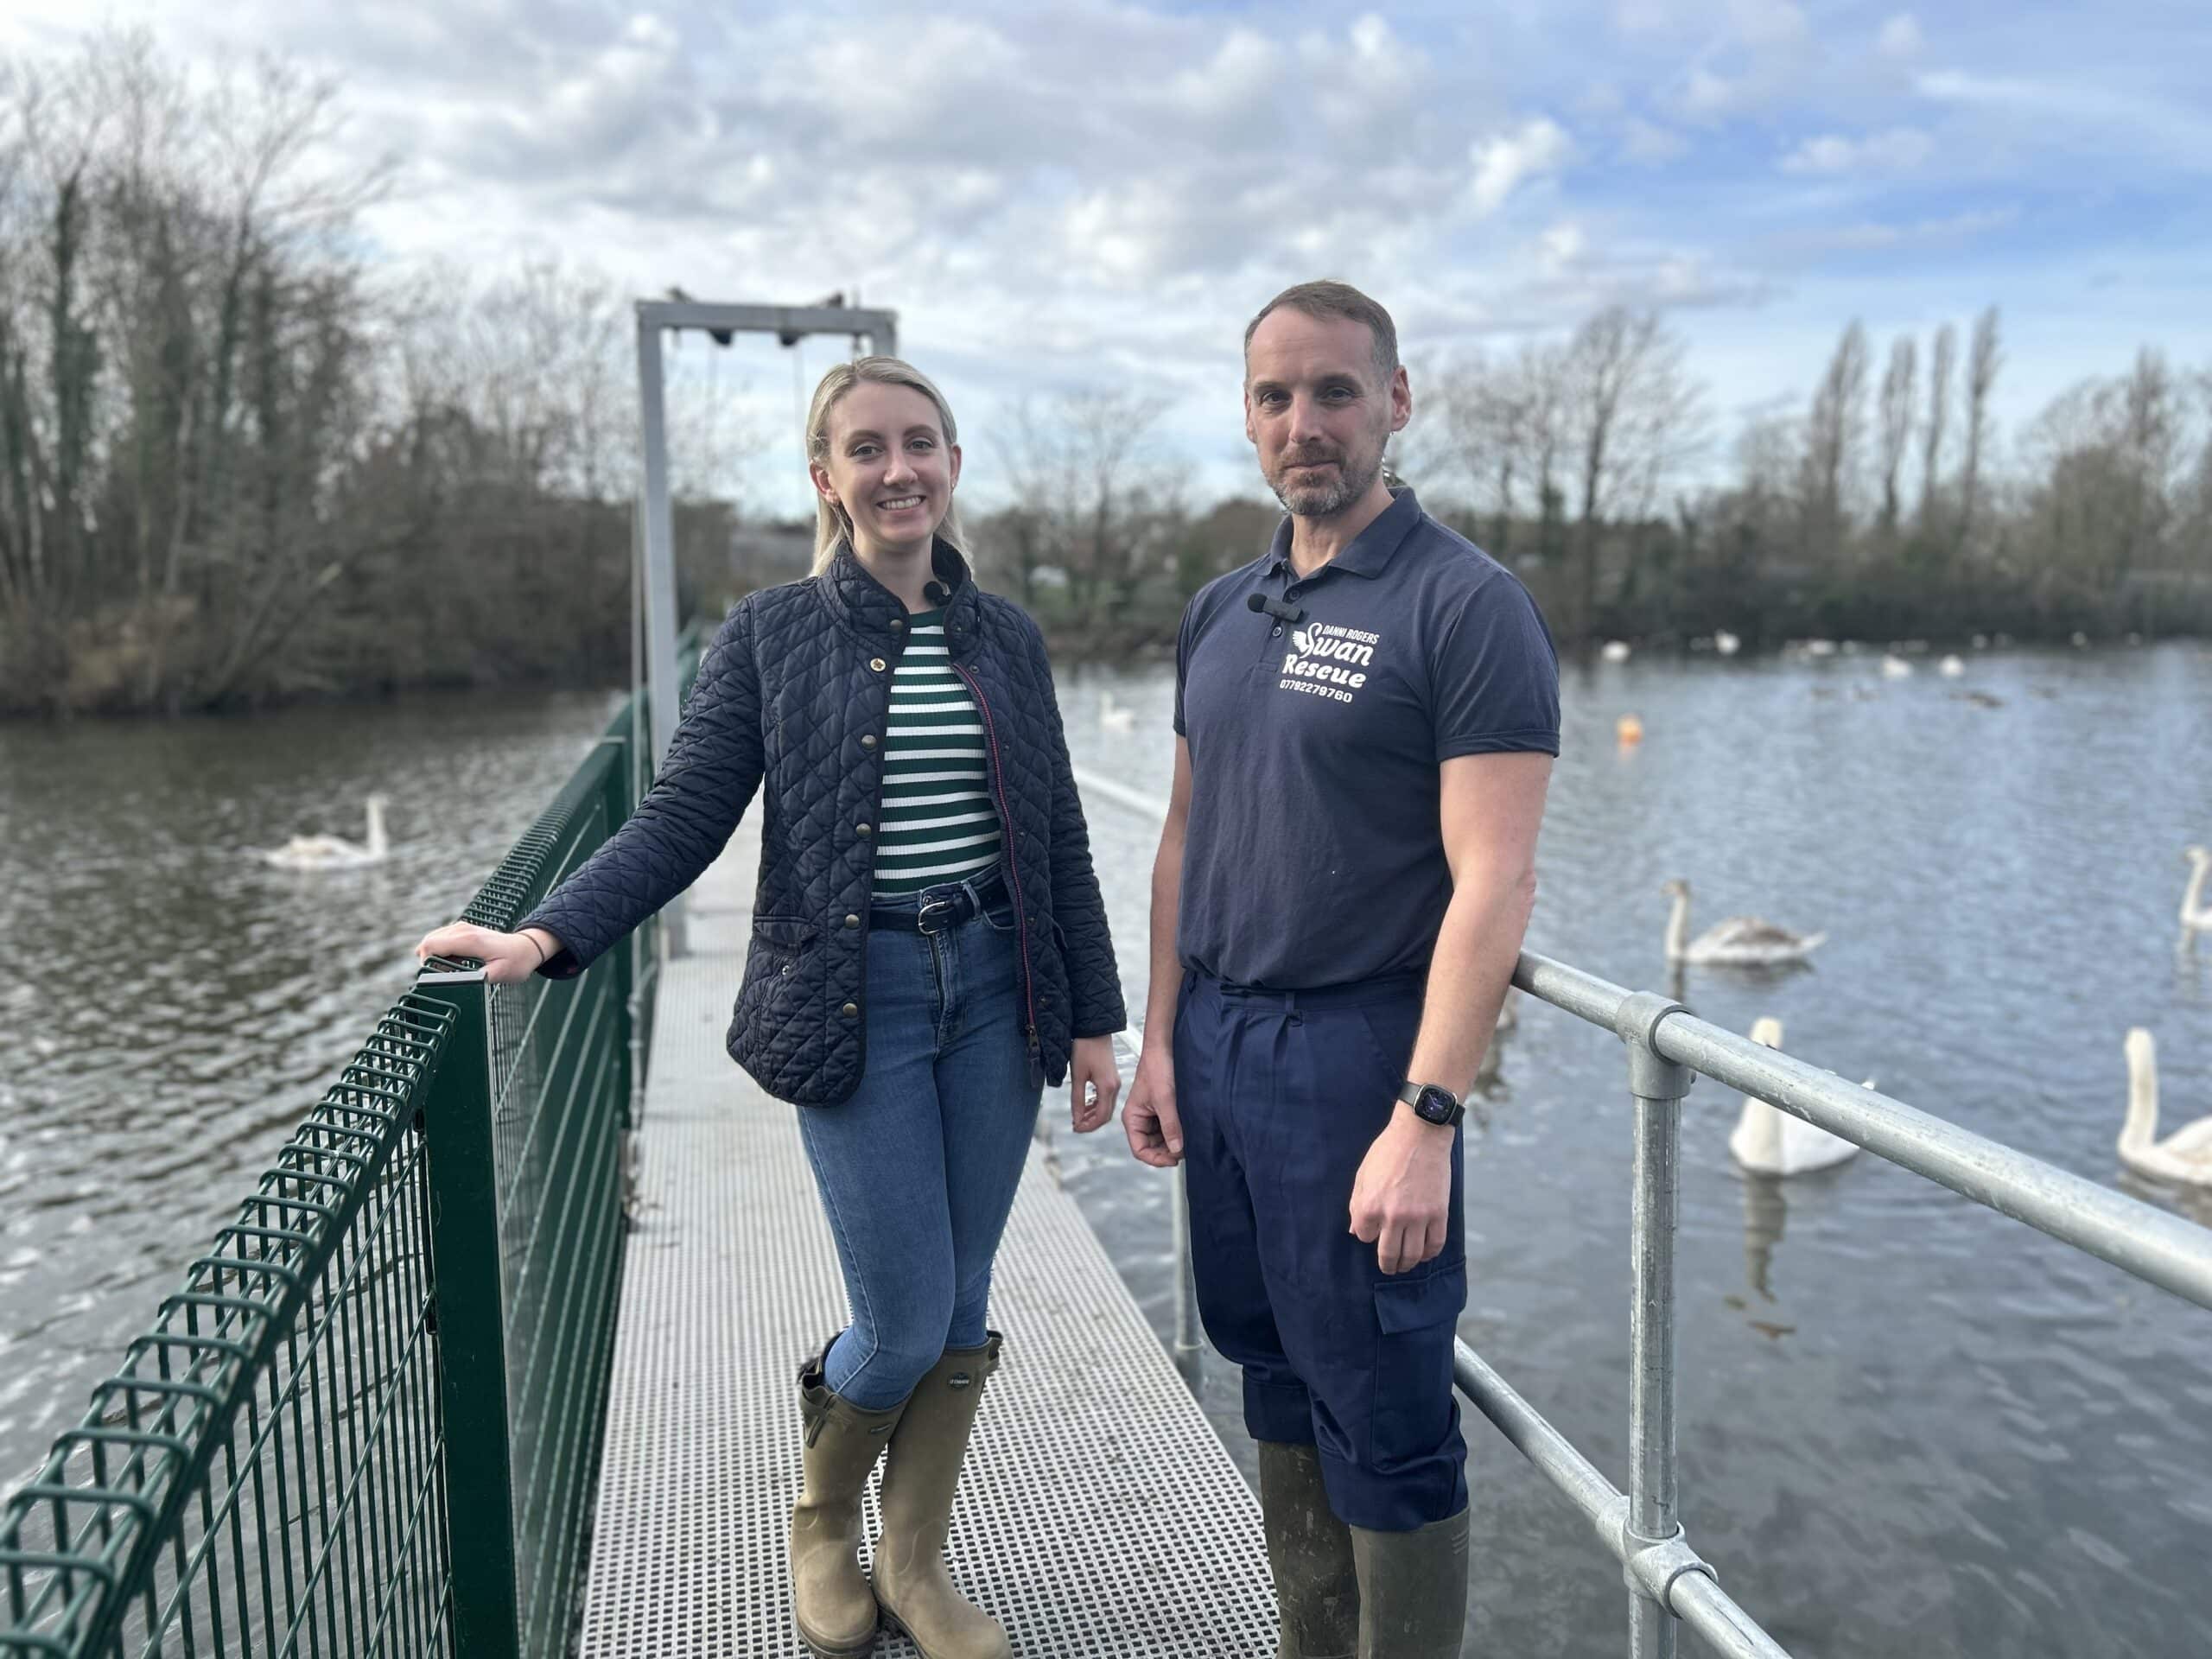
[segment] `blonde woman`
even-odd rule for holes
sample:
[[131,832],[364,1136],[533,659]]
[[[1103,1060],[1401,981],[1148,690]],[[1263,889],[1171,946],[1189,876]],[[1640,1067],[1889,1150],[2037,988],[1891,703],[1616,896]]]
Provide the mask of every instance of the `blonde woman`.
[[[458,925],[429,934],[419,951],[481,958],[493,980],[575,975],[695,879],[719,852],[758,790],[765,797],[754,934],[729,1033],[729,1052],[768,1092],[798,1105],[801,1134],[839,1252],[852,1319],[798,1373],[804,1476],[788,1542],[797,1625],[817,1656],[849,1659],[872,1649],[880,1612],[931,1659],[1001,1659],[1012,1651],[1001,1625],[956,1592],[943,1556],[957,1477],[1001,1338],[985,1324],[992,1264],[1046,1084],[1070,1080],[1077,1132],[1109,1121],[1120,1084],[1109,1037],[1125,1023],[1117,972],[1040,634],[1026,613],[973,582],[953,509],[962,458],[951,412],[931,380],[899,359],[872,356],[832,368],[816,389],[804,436],[818,512],[815,570],[805,580],[750,594],[733,610],[709,651],[661,774],[632,819],[510,935]],[[861,1495],[880,1452],[886,1457],[873,1585],[857,1565]]]

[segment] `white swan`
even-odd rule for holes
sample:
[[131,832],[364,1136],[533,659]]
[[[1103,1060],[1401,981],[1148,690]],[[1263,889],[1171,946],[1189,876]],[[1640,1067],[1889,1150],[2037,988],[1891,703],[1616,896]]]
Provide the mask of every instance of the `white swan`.
[[2180,906],[2180,921],[2184,929],[2212,931],[2212,904],[2200,904],[2209,876],[2212,874],[2212,851],[2201,845],[2191,845],[2183,849],[2183,857],[2194,868]]
[[1885,678],[1899,679],[1911,677],[1915,671],[1911,663],[1892,652],[1885,654],[1880,662],[1880,671]]
[[1110,689],[1103,693],[1098,713],[1098,721],[1103,729],[1125,733],[1134,731],[1136,714],[1134,709],[1118,704]]
[[1610,664],[1624,663],[1629,660],[1632,653],[1632,648],[1627,641],[1615,639],[1605,642],[1599,653],[1604,661]]
[[2129,1070],[2129,1095],[2126,1119],[2117,1145],[2122,1162],[2139,1173],[2157,1179],[2199,1185],[2212,1185],[2212,1116],[2198,1119],[2161,1141],[2157,1138],[2158,1105],[2154,1041],[2149,1031],[2139,1027],[2129,1030],[2123,1044]]
[[1735,633],[1726,630],[1718,630],[1713,636],[1713,649],[1720,655],[1732,658],[1741,649],[1741,638]]
[[1664,938],[1667,957],[1670,961],[1738,965],[1771,964],[1802,959],[1826,939],[1826,932],[1802,935],[1754,916],[1732,917],[1715,925],[1693,942],[1688,938],[1690,884],[1678,878],[1666,883],[1661,891],[1675,901]]
[[1940,660],[1938,669],[1940,674],[1946,678],[1959,678],[1964,672],[1964,660],[1955,654],[1948,654]]
[[[1764,1174],[1785,1177],[1834,1166],[1860,1151],[1857,1144],[1783,1112],[1764,1100],[1746,1094],[1739,1120],[1729,1139],[1730,1151],[1743,1167]],[[1751,1040],[1777,1051],[1782,1046],[1783,1024],[1773,1017],[1761,1017],[1751,1033]]]
[[303,871],[315,871],[358,868],[384,861],[390,853],[383,810],[389,798],[379,793],[366,797],[366,843],[355,843],[334,836],[294,836],[284,847],[260,851],[259,857],[272,868]]

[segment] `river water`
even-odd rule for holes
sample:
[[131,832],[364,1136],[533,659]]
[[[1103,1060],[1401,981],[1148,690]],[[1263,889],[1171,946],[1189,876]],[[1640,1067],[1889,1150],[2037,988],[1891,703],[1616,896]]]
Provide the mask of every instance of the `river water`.
[[[2137,1023],[2156,1033],[2167,1126],[2212,1111],[2212,945],[2177,950],[2183,845],[2212,842],[2212,652],[2185,645],[2127,651],[1976,655],[1962,679],[1882,680],[1870,655],[1815,663],[1639,660],[1570,676],[1530,945],[1625,984],[1671,990],[1661,949],[1669,877],[1694,883],[1694,929],[1745,910],[1831,936],[1808,969],[1779,975],[1692,969],[1678,995],[1732,1029],[1780,1016],[1790,1051],[2070,1171],[2212,1223],[2212,1196],[2166,1192],[2120,1173],[2113,1148],[2126,1094],[2121,1037]],[[185,724],[0,728],[0,1486],[26,1473],[405,981],[413,939],[457,909],[576,761],[613,698],[454,696]],[[1742,1178],[1725,1149],[1739,1103],[1703,1082],[1686,1102],[1679,1268],[1681,1513],[1734,1595],[1796,1654],[2169,1656],[2202,1651],[2212,1598],[2212,1317],[1870,1156],[1787,1185]],[[1467,1339],[1616,1481],[1626,1485],[1630,1116],[1618,1043],[1527,1001],[1470,1138]],[[1583,1522],[1478,1418],[1470,1419],[1478,1614],[1469,1653],[1573,1656],[1624,1651],[1624,1592]],[[1059,1123],[1059,1166],[1158,1330],[1173,1329],[1168,1180],[1129,1161],[1116,1132],[1078,1139]],[[1172,761],[1169,677],[1159,670],[1064,676],[1061,699],[1077,763],[1162,795]],[[1151,825],[1102,802],[1091,829],[1134,1008],[1140,1007]],[[361,797],[389,794],[395,854],[374,870],[313,879],[266,870],[247,855],[305,830],[359,836]],[[1211,1360],[1200,1397],[1249,1471],[1232,1371]],[[1098,721],[1107,693],[1138,712],[1133,735]],[[1633,712],[1646,738],[1621,750],[1614,721]]]

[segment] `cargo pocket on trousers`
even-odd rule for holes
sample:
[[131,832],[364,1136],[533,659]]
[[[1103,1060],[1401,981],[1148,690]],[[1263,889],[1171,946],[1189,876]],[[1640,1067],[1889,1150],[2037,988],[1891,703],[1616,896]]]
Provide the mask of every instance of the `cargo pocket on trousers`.
[[1452,1433],[1454,1344],[1457,1320],[1466,1297],[1466,1264],[1463,1258],[1427,1274],[1385,1277],[1372,1287],[1378,1333],[1373,1387],[1371,1466],[1380,1474],[1431,1456]]

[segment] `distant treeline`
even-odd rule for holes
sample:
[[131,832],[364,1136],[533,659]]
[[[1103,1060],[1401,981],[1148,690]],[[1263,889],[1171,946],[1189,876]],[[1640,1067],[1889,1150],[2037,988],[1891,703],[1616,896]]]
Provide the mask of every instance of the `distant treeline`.
[[[129,712],[240,708],[289,698],[557,676],[616,681],[628,671],[634,396],[622,367],[626,310],[603,286],[537,268],[493,281],[442,270],[372,276],[357,257],[359,216],[385,186],[385,166],[320,167],[336,127],[334,91],[276,65],[220,81],[198,81],[162,61],[143,34],[105,36],[70,62],[10,66],[0,105],[0,712]],[[706,503],[677,514],[688,588],[728,540],[728,508]]]
[[[116,34],[65,61],[7,66],[0,111],[0,714],[175,711],[534,678],[614,681],[627,670],[635,423],[627,306],[607,283],[547,267],[501,275],[365,264],[361,219],[391,180],[387,164],[344,163],[335,92],[277,64],[230,79],[196,78],[162,60],[143,34]],[[1853,323],[1802,410],[1753,420],[1718,461],[1706,395],[1663,317],[1611,308],[1561,341],[1414,368],[1417,419],[1393,460],[1429,505],[1510,563],[1534,588],[1562,644],[1736,632],[1754,644],[1810,634],[1872,639],[2212,631],[2212,376],[2179,372],[2147,348],[2126,372],[2073,389],[2002,448],[1988,410],[2004,354],[1994,309],[1976,321],[1961,365],[1953,330],[1895,343],[1877,385],[1864,329]],[[1255,556],[1276,517],[1262,500],[1192,504],[1187,467],[1158,438],[1163,401],[1121,387],[968,412],[969,472],[1005,505],[970,520],[984,575],[1038,613],[1063,653],[1113,658],[1170,643],[1184,599],[1209,576]],[[734,511],[679,470],[676,524],[684,601],[710,611],[742,582],[731,558]],[[714,409],[672,385],[677,458],[716,449]]]
[[[2123,375],[2086,380],[2052,402],[2000,456],[1989,403],[2004,361],[1999,313],[1986,309],[1974,322],[1962,365],[1950,324],[1933,335],[1923,382],[1917,340],[1899,338],[1875,385],[1866,330],[1853,321],[1802,410],[1770,412],[1745,424],[1725,457],[1713,452],[1706,389],[1687,372],[1683,343],[1662,315],[1609,308],[1560,341],[1412,368],[1417,416],[1392,451],[1395,473],[1417,486],[1426,505],[1516,569],[1568,649],[1611,637],[1681,645],[1725,628],[1756,647],[1806,637],[1894,640],[2006,633],[2022,640],[2212,632],[2212,373],[2179,372],[2147,347]],[[984,568],[1038,610],[1064,649],[1114,654],[1172,640],[1181,600],[1208,575],[1255,556],[1274,522],[1270,508],[1237,501],[1196,516],[1184,508],[1181,469],[1146,439],[1160,408],[1125,394],[1096,393],[1010,412],[995,446],[1018,503],[977,525]]]

